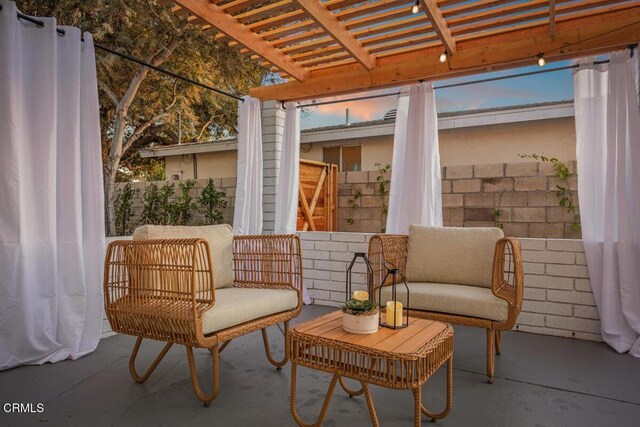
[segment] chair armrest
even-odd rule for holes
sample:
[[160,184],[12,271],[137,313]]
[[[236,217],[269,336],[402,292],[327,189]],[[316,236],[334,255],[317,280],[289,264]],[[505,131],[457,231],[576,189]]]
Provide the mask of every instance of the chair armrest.
[[193,335],[193,324],[202,317],[203,313],[215,304],[214,279],[209,244],[203,239],[157,239],[155,240],[116,241],[109,244],[105,260],[104,279],[105,310],[112,327],[118,332],[126,333],[160,339],[161,331],[171,330],[174,334]]
[[387,277],[387,283],[382,283],[387,272],[385,267],[385,263],[389,263],[399,269],[401,274],[397,280],[404,276],[406,268],[406,263],[408,251],[408,235],[392,234],[376,234],[369,239],[368,258],[372,264],[373,272],[373,285],[375,290],[383,285],[387,285],[391,284],[391,279]]
[[300,239],[297,235],[242,235],[233,237],[234,286],[241,287],[252,287],[284,289],[293,289],[298,291],[300,302],[302,297],[302,263]]
[[492,285],[492,291],[495,296],[509,302],[509,317],[507,322],[511,328],[515,323],[522,307],[523,291],[523,272],[521,246],[518,239],[511,237],[506,237],[501,239],[496,243],[494,255]]

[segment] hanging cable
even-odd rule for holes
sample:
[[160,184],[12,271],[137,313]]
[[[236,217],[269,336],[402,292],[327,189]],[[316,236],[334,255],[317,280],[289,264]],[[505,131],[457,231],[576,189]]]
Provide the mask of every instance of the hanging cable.
[[[94,47],[101,50],[120,57],[156,71],[197,86],[231,98],[233,98],[241,102],[245,101],[239,96],[205,84],[187,77],[182,76],[164,68],[154,65],[134,57],[117,51],[94,42]],[[44,27],[44,22],[30,16],[17,12],[17,17],[25,21],[33,23],[38,27]],[[56,28],[58,35],[63,36],[66,34],[64,29]],[[2,5],[0,5],[0,10],[2,10]]]

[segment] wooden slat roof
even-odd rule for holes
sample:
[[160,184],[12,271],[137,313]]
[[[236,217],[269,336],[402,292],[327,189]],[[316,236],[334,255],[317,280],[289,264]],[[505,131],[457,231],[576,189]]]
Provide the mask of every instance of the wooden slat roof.
[[[575,57],[620,48],[640,40],[640,0],[417,0],[421,8],[417,14],[410,12],[415,0],[172,0],[171,10],[209,33],[218,41],[234,46],[288,80],[286,84],[252,89],[252,94],[263,99],[301,99],[395,85],[422,79],[443,78],[491,69],[506,68],[535,62],[536,53],[543,52],[547,60]],[[438,57],[445,49],[449,56],[444,64],[439,63]]]

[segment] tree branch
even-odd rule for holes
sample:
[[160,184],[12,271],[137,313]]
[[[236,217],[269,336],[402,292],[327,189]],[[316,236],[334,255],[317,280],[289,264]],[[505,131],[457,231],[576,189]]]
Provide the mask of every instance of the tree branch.
[[196,138],[196,142],[197,142],[201,139],[202,135],[209,126],[213,123],[213,119],[209,119],[202,127],[199,133]]
[[107,86],[107,84],[102,81],[98,80],[98,86],[109,98],[114,104],[117,107],[119,103],[118,99],[111,89]]

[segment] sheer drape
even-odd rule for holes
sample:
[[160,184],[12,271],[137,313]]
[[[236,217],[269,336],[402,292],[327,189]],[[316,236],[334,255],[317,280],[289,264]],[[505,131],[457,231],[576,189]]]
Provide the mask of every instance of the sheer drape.
[[431,84],[421,83],[402,90],[398,100],[394,138],[391,183],[386,233],[407,233],[410,224],[442,226],[441,170],[440,165],[435,95]]
[[640,131],[640,113],[633,70],[634,62],[630,59],[628,51],[612,53],[610,64],[594,68],[579,69],[574,75],[577,146],[578,182],[583,240],[586,254],[591,284],[600,315],[603,339],[618,352],[628,352],[640,358]]
[[245,95],[244,102],[239,102],[237,179],[233,226],[233,234],[262,234],[263,215],[262,210],[263,176],[261,113],[260,100]]
[[44,27],[17,20],[15,2],[4,2],[0,17],[0,162],[0,370],[24,364],[37,364],[81,357],[95,349],[100,337],[102,314],[102,266],[105,245],[99,112],[94,51],[91,34],[85,33],[83,43],[78,28],[65,27],[66,36],[57,35],[55,19],[44,19]]
[[285,112],[284,131],[280,162],[276,197],[275,198],[275,233],[282,234],[291,234],[296,232],[296,226],[298,205],[299,189],[300,129],[300,112],[297,107],[297,103],[291,102],[285,103]]

